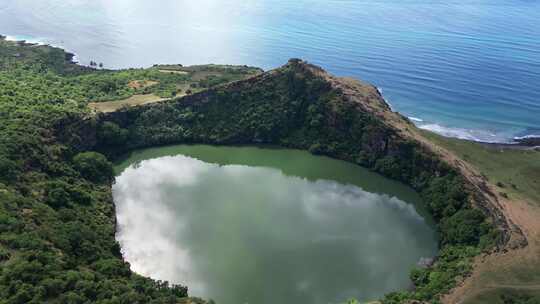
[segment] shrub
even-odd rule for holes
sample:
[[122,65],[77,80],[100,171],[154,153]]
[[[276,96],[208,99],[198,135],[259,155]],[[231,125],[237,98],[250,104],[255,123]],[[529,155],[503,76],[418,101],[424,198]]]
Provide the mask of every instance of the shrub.
[[427,188],[422,193],[423,199],[427,202],[427,206],[436,220],[440,220],[443,218],[451,216],[465,204],[467,196],[467,192],[463,187],[463,183],[460,178],[452,174],[449,174],[443,177],[437,177],[432,180]]
[[47,197],[45,202],[50,206],[56,209],[69,206],[70,201],[71,197],[68,191],[69,186],[67,183],[60,181],[52,181],[47,184],[46,197]]
[[3,182],[9,183],[14,181],[18,175],[19,169],[16,163],[13,161],[9,159],[2,157],[0,157],[0,181]]
[[124,144],[127,140],[128,136],[128,130],[120,128],[117,124],[108,121],[103,123],[100,127],[98,131],[98,139],[102,145],[108,145],[115,146]]
[[476,209],[464,209],[457,212],[452,216],[444,219],[441,223],[440,227],[442,239],[441,242],[447,244],[477,245],[480,239],[480,237],[489,231],[489,227],[485,221],[485,217],[482,212]]
[[126,263],[118,259],[101,259],[94,264],[94,268],[102,274],[112,277],[117,276],[124,276],[124,277],[128,276],[132,273],[129,268],[129,264]]
[[82,176],[91,181],[100,183],[109,182],[113,179],[114,175],[114,171],[111,163],[107,159],[104,155],[96,152],[84,152],[76,155],[73,159],[74,167],[80,172]]
[[11,255],[6,249],[0,248],[0,262],[2,262],[8,260],[11,256]]

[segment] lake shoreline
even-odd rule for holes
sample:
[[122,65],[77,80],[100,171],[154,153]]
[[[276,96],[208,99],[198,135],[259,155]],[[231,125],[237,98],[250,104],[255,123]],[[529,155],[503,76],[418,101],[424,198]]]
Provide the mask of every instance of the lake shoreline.
[[[237,291],[233,288],[217,288],[227,286],[227,282],[216,283],[202,274],[223,277],[235,272],[227,266],[236,262],[233,256],[247,255],[258,262],[258,280],[273,281],[282,294],[294,295],[294,299],[277,295],[271,301],[266,297],[256,302],[263,303],[325,303],[335,299],[344,300],[339,295],[341,291],[356,288],[362,291],[349,294],[364,300],[379,298],[393,290],[405,290],[412,283],[408,277],[409,268],[423,265],[427,261],[433,261],[439,249],[435,223],[425,208],[419,194],[409,187],[348,162],[311,154],[304,150],[251,147],[180,144],[166,147],[137,150],[115,168],[124,168],[116,177],[113,194],[119,226],[116,235],[126,259],[137,273],[156,279],[185,284],[190,287],[190,295],[213,299],[220,303],[239,303],[244,292],[251,297],[251,302],[258,298],[250,290],[261,293],[249,278],[238,274],[235,279],[244,281],[245,290]],[[318,294],[314,299],[295,293],[296,281],[289,278],[307,277],[324,261],[332,260],[332,250],[336,250],[342,258],[341,263],[351,269],[360,269],[357,260],[368,260],[373,256],[386,261],[387,269],[371,266],[367,272],[345,272],[342,279],[328,279],[323,273],[302,287],[311,294]],[[218,242],[213,235],[218,235],[235,254],[229,255],[206,250],[196,256],[185,255],[186,262],[175,264],[173,258],[179,251],[209,246],[215,248]],[[163,245],[169,239],[162,231],[177,231],[173,248]],[[370,235],[377,232],[378,240],[365,242],[355,236],[361,232]],[[208,260],[220,263],[221,267],[202,267]],[[285,267],[311,262],[309,274],[303,267]],[[156,189],[159,199],[142,195]],[[221,221],[230,221],[230,215],[234,218],[234,225],[220,226]],[[360,252],[361,256],[342,254],[351,249]],[[367,281],[392,282],[390,288],[381,283],[361,283]],[[245,251],[245,246],[240,244],[265,250]],[[341,271],[341,266],[327,266],[335,272]],[[299,246],[287,242],[293,237]],[[152,215],[148,215],[148,206],[152,206]],[[346,246],[340,250],[332,249],[337,246]],[[381,250],[393,245],[394,250]],[[232,269],[241,269],[243,262]],[[349,230],[347,222],[356,228]],[[235,301],[223,301],[232,296]],[[171,220],[169,211],[176,215]],[[202,217],[212,220],[197,221]],[[152,183],[145,179],[151,175]],[[342,226],[344,231],[334,232]],[[233,229],[239,224],[243,229]],[[191,275],[180,276],[179,272]],[[257,221],[251,222],[253,216]]]

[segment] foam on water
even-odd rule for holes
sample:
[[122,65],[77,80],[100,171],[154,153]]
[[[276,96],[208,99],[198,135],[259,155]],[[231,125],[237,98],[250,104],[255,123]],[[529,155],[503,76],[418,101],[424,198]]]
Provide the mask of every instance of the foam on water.
[[421,119],[416,117],[410,116],[408,118],[413,121],[416,122],[423,122],[425,121]]
[[538,134],[529,134],[531,135],[518,136],[514,137],[515,140],[532,139],[540,138],[540,134],[536,135]]
[[445,126],[435,123],[417,123],[416,125],[421,129],[428,130],[443,136],[480,142],[491,143],[511,143],[511,140],[509,140],[507,135],[503,134],[499,134],[492,132],[484,130],[471,129],[461,128],[454,128]]
[[[540,135],[511,136],[516,133],[513,131],[501,132],[469,128],[460,128],[445,126],[439,123],[425,121],[424,119],[413,116],[407,116],[407,118],[413,122],[419,128],[433,132],[443,136],[479,142],[490,143],[514,143],[515,140],[540,137]],[[388,98],[383,95],[383,89],[378,87],[377,88],[378,92],[380,93],[384,100],[390,107],[392,111],[396,111],[388,100]]]

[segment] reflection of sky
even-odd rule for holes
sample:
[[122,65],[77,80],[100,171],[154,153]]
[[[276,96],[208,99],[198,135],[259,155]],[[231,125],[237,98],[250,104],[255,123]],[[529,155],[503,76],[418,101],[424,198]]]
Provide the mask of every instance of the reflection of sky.
[[311,182],[303,178],[286,176],[276,169],[235,165],[218,166],[182,156],[148,160],[127,169],[118,177],[113,189],[116,204],[119,230],[117,237],[122,246],[124,255],[135,271],[155,278],[188,285],[192,295],[215,298],[219,303],[239,303],[243,301],[262,303],[285,303],[289,301],[300,301],[313,303],[343,300],[352,296],[363,298],[375,297],[391,290],[408,287],[408,270],[422,257],[433,255],[436,245],[433,232],[411,206],[395,198],[366,192],[359,188],[322,180]]

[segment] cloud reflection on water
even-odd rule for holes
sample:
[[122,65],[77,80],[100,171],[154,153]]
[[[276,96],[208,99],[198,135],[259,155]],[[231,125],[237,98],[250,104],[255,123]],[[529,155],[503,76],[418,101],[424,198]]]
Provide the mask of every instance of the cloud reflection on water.
[[214,298],[220,303],[239,303],[243,301],[266,303],[297,301],[320,303],[343,300],[350,297],[371,298],[408,285],[408,271],[421,257],[433,255],[435,248],[434,233],[416,212],[413,206],[394,197],[366,192],[358,187],[325,180],[309,181],[301,177],[286,176],[277,169],[236,165],[219,166],[183,156],[176,156],[147,160],[128,168],[119,176],[113,190],[117,211],[119,230],[117,236],[125,257],[131,264],[134,271],[154,278],[189,285],[191,295]]

